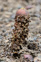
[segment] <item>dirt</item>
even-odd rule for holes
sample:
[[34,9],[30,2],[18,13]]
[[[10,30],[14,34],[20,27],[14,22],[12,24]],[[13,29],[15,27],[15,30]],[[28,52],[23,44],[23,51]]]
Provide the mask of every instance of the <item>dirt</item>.
[[[34,59],[34,62],[41,62],[41,0],[27,0],[25,1],[25,0],[0,0],[0,62],[11,62],[12,61],[12,62],[27,62],[26,59],[24,59],[24,56],[25,54],[27,55],[29,53],[29,54],[32,53],[35,54],[35,57],[33,58]],[[29,13],[30,14],[30,20],[31,20],[30,24],[29,24],[29,35],[28,35],[28,39],[26,39],[29,45],[29,42],[32,42],[32,45],[34,41],[37,44],[38,43],[39,44],[38,46],[39,46],[39,50],[38,51],[32,50],[31,49],[28,49],[25,47],[25,49],[23,48],[22,54],[24,50],[24,54],[19,58],[16,59],[15,58],[12,58],[12,56],[11,55],[7,56],[7,51],[5,53],[4,48],[9,50],[8,46],[10,46],[11,42],[12,33],[13,32],[12,29],[13,29],[14,23],[16,22],[14,20],[16,12],[19,8],[25,8],[26,6],[32,6],[32,8],[31,9],[27,10]],[[8,52],[8,54],[11,54]],[[26,53],[25,51],[27,51]],[[33,56],[33,55],[31,54]],[[21,51],[20,51],[21,52]],[[23,61],[24,60],[24,61]]]

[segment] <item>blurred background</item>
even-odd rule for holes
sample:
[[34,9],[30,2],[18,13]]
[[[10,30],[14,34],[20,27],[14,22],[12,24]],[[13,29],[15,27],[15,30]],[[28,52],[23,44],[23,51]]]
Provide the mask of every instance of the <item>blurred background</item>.
[[[28,13],[29,11],[30,16],[31,24],[30,22],[29,28],[29,32],[28,39],[32,40],[36,40],[37,39],[41,45],[41,0],[0,0],[0,59],[4,58],[3,55],[3,53],[4,55],[3,50],[6,45],[11,43],[9,42],[11,41],[9,41],[12,36],[12,31],[14,24],[15,21],[14,20],[16,12],[19,8],[27,8],[31,7],[31,9],[27,9]],[[1,62],[1,59],[0,61]],[[4,47],[3,47],[3,46],[4,46]]]

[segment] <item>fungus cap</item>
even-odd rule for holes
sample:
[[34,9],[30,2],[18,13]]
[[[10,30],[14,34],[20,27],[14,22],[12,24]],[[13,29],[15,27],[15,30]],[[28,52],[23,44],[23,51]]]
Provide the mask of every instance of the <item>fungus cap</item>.
[[29,15],[29,14],[26,9],[19,9],[18,11],[17,9],[16,16],[22,15],[25,16]]

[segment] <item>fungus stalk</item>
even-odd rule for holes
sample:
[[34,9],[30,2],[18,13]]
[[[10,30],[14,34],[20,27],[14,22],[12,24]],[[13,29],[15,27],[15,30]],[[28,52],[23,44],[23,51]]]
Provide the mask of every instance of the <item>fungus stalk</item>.
[[29,29],[28,28],[30,20],[29,22],[29,16],[28,12],[24,9],[19,9],[16,13],[15,20],[15,24],[14,25],[15,29],[13,29],[13,36],[11,40],[12,41],[11,48],[13,55],[16,53],[16,54],[19,53],[19,52],[22,48],[22,46],[20,46],[25,44],[25,46],[27,42],[26,42],[25,38],[28,38],[28,33]]

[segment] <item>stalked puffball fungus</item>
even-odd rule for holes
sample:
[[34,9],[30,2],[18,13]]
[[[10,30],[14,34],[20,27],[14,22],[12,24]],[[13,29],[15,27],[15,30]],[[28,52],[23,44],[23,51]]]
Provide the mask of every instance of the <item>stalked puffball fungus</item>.
[[[17,10],[15,18],[15,24],[14,25],[15,29],[13,29],[13,36],[11,40],[12,41],[11,48],[13,55],[16,55],[15,51],[16,52],[18,53],[16,54],[19,54],[19,52],[22,48],[22,46],[20,46],[25,44],[26,46],[27,42],[25,39],[26,38],[28,38],[28,34],[29,28],[28,30],[29,22],[30,22],[29,19],[29,14],[26,9],[22,9],[24,8]],[[17,56],[18,56],[19,55],[17,55]]]

